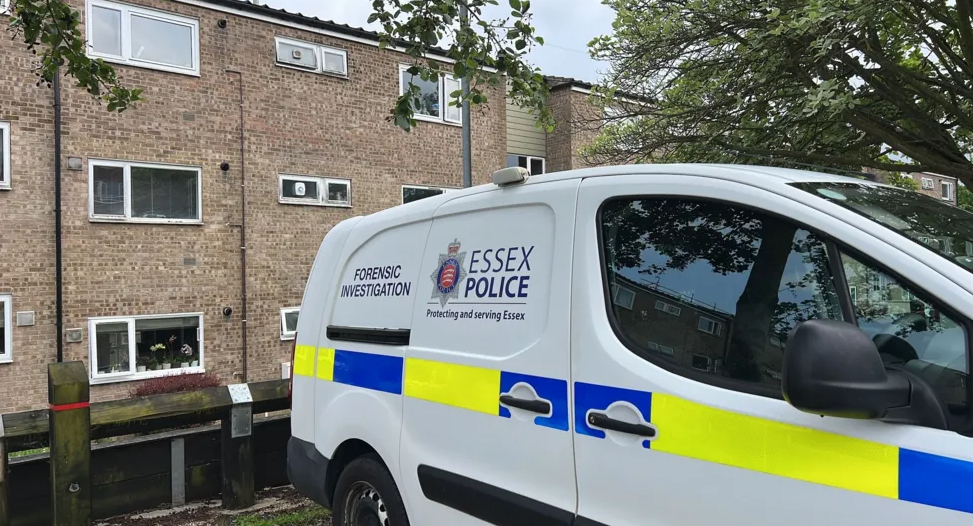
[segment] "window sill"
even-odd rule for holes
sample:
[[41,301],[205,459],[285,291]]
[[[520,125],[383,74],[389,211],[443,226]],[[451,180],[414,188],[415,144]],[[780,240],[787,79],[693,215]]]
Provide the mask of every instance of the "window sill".
[[201,73],[198,71],[193,71],[180,68],[156,64],[141,62],[129,61],[115,57],[107,56],[90,53],[86,56],[94,60],[101,59],[108,63],[123,66],[127,66],[135,68],[177,74],[192,77],[201,78]]
[[0,183],[0,191],[10,191],[11,189],[11,187],[9,183],[5,184],[6,183]]
[[290,335],[281,336],[280,340],[283,341],[292,341],[294,340],[296,336],[292,334]]
[[137,372],[131,373],[117,373],[114,375],[103,375],[94,377],[89,380],[90,385],[101,385],[128,382],[138,381],[171,376],[176,376],[186,374],[193,374],[204,373],[205,369],[201,366],[195,367],[179,368],[164,370],[147,371],[141,373]]
[[9,364],[13,363],[13,358],[9,356],[0,356],[0,365],[5,364]]
[[290,205],[307,206],[320,207],[343,208],[352,208],[352,204],[335,204],[315,202],[310,202],[294,201],[283,199],[278,199],[279,204]]
[[134,219],[122,218],[100,217],[95,217],[89,216],[89,222],[96,223],[136,224],[169,225],[183,225],[196,226],[205,224],[201,221],[193,220],[168,219]]
[[428,116],[421,114],[414,114],[415,120],[419,121],[426,122],[448,126],[462,128],[462,122],[454,122],[448,121],[438,118]]
[[350,79],[347,73],[345,74],[323,71],[316,71],[285,64],[279,62],[275,62],[275,66],[285,69],[297,71],[310,74],[333,78],[341,80],[349,81]]

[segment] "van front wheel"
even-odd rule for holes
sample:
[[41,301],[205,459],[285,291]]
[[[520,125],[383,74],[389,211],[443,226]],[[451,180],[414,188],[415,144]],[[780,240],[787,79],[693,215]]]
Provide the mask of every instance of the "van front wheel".
[[409,521],[400,495],[393,479],[381,461],[374,455],[365,455],[349,463],[338,478],[335,491],[334,526],[409,526]]

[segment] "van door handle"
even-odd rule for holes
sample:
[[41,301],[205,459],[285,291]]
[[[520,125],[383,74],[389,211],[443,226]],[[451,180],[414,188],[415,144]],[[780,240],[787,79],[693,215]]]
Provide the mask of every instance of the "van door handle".
[[551,409],[551,405],[549,402],[542,400],[526,400],[514,397],[510,395],[501,395],[499,400],[502,404],[527,411],[542,414],[548,414]]
[[641,424],[635,424],[614,419],[602,413],[590,413],[588,417],[588,422],[590,425],[609,430],[651,438],[656,436],[656,430],[649,426]]

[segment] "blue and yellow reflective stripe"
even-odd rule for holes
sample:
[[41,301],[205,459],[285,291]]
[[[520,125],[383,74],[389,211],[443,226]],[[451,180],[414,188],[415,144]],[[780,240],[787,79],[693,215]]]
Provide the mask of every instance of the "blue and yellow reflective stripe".
[[589,411],[604,411],[612,402],[625,401],[639,408],[644,418],[660,430],[656,439],[643,441],[643,447],[654,451],[878,496],[965,512],[973,514],[973,462],[919,452],[894,446],[737,413],[700,404],[663,393],[653,393],[575,382],[575,420],[577,433],[601,439],[605,438],[605,432],[587,426],[586,418]]
[[[619,400],[633,405],[659,432],[656,438],[643,441],[642,447],[654,453],[669,454],[857,492],[973,514],[973,462],[941,456],[733,412],[700,404],[664,393],[656,393],[581,382],[574,383],[574,411],[575,433],[599,439],[607,438],[604,431],[587,426],[587,413],[592,410],[603,411]],[[298,345],[295,350],[294,374],[407,397],[504,418],[511,418],[510,411],[499,404],[500,395],[511,391],[518,383],[528,384],[541,398],[552,402],[552,415],[534,417],[534,425],[569,431],[568,383],[564,380],[439,361]]]

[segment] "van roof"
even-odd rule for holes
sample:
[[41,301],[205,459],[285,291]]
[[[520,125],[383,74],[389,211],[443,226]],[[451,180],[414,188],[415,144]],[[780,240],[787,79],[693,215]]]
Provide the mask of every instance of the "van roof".
[[[654,174],[684,175],[713,178],[738,182],[762,188],[771,188],[775,186],[796,182],[858,182],[864,184],[880,185],[879,183],[848,177],[794,169],[753,165],[687,163],[685,164],[637,164],[587,168],[556,172],[531,177],[523,184],[543,184],[551,182],[576,179],[623,175]],[[372,215],[388,216],[393,211],[405,208],[411,211],[418,211],[428,208],[435,209],[447,201],[468,195],[472,195],[492,191],[502,191],[496,184],[490,183],[449,192],[385,210]]]

